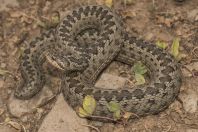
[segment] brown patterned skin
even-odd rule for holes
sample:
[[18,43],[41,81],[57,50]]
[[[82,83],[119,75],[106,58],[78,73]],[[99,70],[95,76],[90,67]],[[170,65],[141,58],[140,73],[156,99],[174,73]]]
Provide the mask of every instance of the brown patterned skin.
[[[137,40],[136,38],[129,35],[122,30],[122,23],[117,15],[112,12],[107,8],[103,6],[87,6],[76,9],[63,20],[56,30],[54,40],[56,45],[50,47],[54,48],[48,52],[48,58],[59,66],[65,73],[62,79],[62,88],[65,99],[74,109],[82,104],[83,98],[87,95],[93,95],[97,102],[97,106],[94,115],[96,115],[112,117],[112,113],[108,111],[107,106],[108,102],[113,101],[118,102],[123,110],[126,111],[132,112],[140,116],[159,113],[170,105],[178,95],[181,84],[181,72],[173,57],[165,51],[152,44],[149,44],[141,40]],[[100,88],[94,87],[95,81],[104,68],[108,66],[113,60],[117,60],[126,64],[132,65],[134,61],[140,60],[148,67],[151,72],[151,80],[148,85],[133,87],[135,88],[121,88],[117,90]],[[26,99],[31,97],[42,88],[34,87],[37,85],[31,85],[31,90],[27,90],[27,87],[20,87],[15,94],[18,98]],[[32,70],[32,73],[38,73],[34,77],[36,84],[43,84],[38,77],[41,77],[41,71],[38,67],[38,70]],[[23,69],[27,70],[27,75],[29,79],[34,75],[29,74],[28,65],[24,65]],[[32,60],[30,66],[35,65],[35,68],[43,63],[36,63]],[[42,56],[39,58],[44,58],[42,53],[38,51],[35,55]],[[25,63],[33,58],[23,59]],[[46,59],[38,59],[39,62]],[[30,54],[34,55],[31,49]],[[28,78],[26,84],[33,83],[28,82]],[[34,50],[39,50],[38,48]]]
[[41,37],[37,37],[33,40],[30,43],[24,51],[21,57],[21,61],[20,66],[21,74],[23,79],[17,87],[14,94],[15,94],[16,97],[22,99],[28,99],[32,97],[41,90],[43,86],[45,83],[45,78],[44,73],[42,69],[42,64],[45,59],[44,57],[45,51],[47,52],[47,49],[50,49],[54,47],[55,40],[54,37],[54,30],[51,30],[47,32],[41,34]]
[[[132,88],[128,87],[121,88],[117,90],[94,87],[94,83],[98,76],[102,71],[97,72],[93,72],[89,74],[86,72],[81,73],[77,72],[74,72],[68,76],[65,76],[62,82],[62,87],[64,96],[67,101],[74,109],[81,105],[84,97],[87,95],[93,95],[97,102],[97,106],[94,115],[100,116],[104,116],[113,117],[112,113],[108,110],[107,104],[111,101],[118,102],[121,106],[122,110],[135,113],[140,116],[144,116],[150,114],[156,114],[162,111],[170,105],[174,101],[178,94],[181,84],[181,72],[176,61],[174,59],[170,54],[152,44],[147,43],[141,40],[139,40],[126,34],[125,33],[123,40],[124,44],[119,54],[114,60],[130,65],[134,64],[134,62],[138,60],[144,63],[148,67],[151,72],[151,81],[146,85],[137,86]],[[91,62],[90,67],[96,63]],[[89,31],[85,32],[90,35]],[[84,77],[86,77],[86,82],[84,78]]]
[[[100,69],[100,64],[107,63],[108,60],[112,60],[118,53],[122,45],[121,40],[121,26],[117,16],[107,7],[101,6],[85,6],[74,10],[64,18],[57,28],[50,31],[32,41],[24,52],[22,56],[22,60],[20,68],[22,73],[23,80],[20,84],[16,89],[15,94],[16,97],[22,99],[28,99],[34,96],[43,87],[45,78],[44,80],[43,70],[41,67],[43,62],[47,59],[47,61],[55,62],[61,70],[68,74],[74,71],[82,71],[86,69],[90,63],[87,61],[95,59],[98,67],[94,67],[97,69]],[[85,47],[79,47],[74,39],[80,32],[90,28],[96,28],[101,31],[96,42],[94,42],[94,51],[92,47],[90,54],[86,52],[91,50]],[[97,60],[94,56],[99,53],[105,60]],[[108,56],[106,52],[109,52]]]

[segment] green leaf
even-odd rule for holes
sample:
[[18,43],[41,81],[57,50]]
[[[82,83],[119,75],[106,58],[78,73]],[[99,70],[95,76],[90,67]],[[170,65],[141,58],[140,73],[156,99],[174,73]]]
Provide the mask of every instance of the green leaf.
[[121,117],[121,112],[122,111],[118,110],[114,112],[113,115],[114,119],[120,119]]
[[92,115],[96,107],[96,101],[95,100],[92,96],[89,95],[85,96],[85,97],[83,101],[83,108],[88,114]]
[[59,12],[54,12],[51,17],[51,25],[54,26],[58,25],[60,22],[60,16]]
[[180,39],[179,38],[175,38],[173,41],[171,48],[171,53],[176,59],[178,57],[179,53],[179,43]]
[[146,73],[147,71],[146,66],[145,66],[140,62],[138,62],[134,64],[133,69],[134,73],[137,74],[141,74],[142,75]]
[[89,115],[82,107],[79,107],[78,111],[78,115],[83,118],[86,117],[90,116]]
[[135,77],[136,83],[134,84],[139,85],[144,84],[145,83],[145,79],[143,75],[141,74],[135,74]]
[[109,101],[108,108],[111,113],[112,112],[120,111],[120,106],[117,102],[111,101],[110,103]]
[[156,45],[160,48],[164,49],[167,48],[167,43],[166,43],[162,41],[159,41],[159,39],[156,43]]

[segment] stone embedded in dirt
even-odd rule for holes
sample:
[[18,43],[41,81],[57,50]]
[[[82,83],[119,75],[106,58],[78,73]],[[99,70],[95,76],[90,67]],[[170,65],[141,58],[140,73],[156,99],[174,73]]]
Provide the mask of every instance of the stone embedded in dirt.
[[122,77],[120,77],[106,73],[103,73],[100,78],[96,83],[95,86],[98,87],[103,88],[116,89],[120,88],[124,86],[126,82],[126,79]]
[[198,109],[197,103],[198,101],[198,95],[195,91],[191,90],[187,90],[185,94],[181,94],[180,96],[183,102],[183,104],[185,111],[189,112],[190,113],[195,113]]
[[8,10],[7,6],[14,6],[12,7],[17,6],[19,5],[17,1],[18,0],[0,0],[0,4],[1,2],[0,7],[0,11],[7,10]]
[[8,125],[0,125],[0,132],[17,132],[19,131],[13,128]]
[[192,63],[191,63],[187,65],[186,64],[186,68],[182,68],[182,70],[183,76],[187,77],[191,77],[192,75],[193,74],[189,71],[198,71],[198,62],[194,62]]
[[9,100],[8,107],[11,114],[16,117],[21,117],[21,116],[30,112],[35,108],[42,104],[42,103],[46,101],[52,97],[54,96],[51,90],[46,86],[45,86],[39,93],[29,100],[22,100],[15,98],[13,94],[11,96]]
[[88,127],[83,126],[86,125],[87,125],[86,119],[81,118],[77,116],[75,111],[66,103],[61,93],[57,99],[56,103],[52,110],[48,114],[45,118],[38,131],[39,132],[89,132],[89,131]]
[[189,79],[184,81],[183,84],[182,88],[181,89],[181,90],[185,89],[184,90],[183,92],[182,90],[179,96],[183,103],[184,110],[187,112],[191,113],[195,113],[198,109],[198,104],[197,106],[198,98],[198,92],[197,88],[198,84],[198,78],[192,79],[192,77],[189,81]]
[[193,22],[196,21],[197,21],[198,17],[198,8],[196,9],[192,9],[194,10],[189,11],[187,15],[188,15],[188,19]]

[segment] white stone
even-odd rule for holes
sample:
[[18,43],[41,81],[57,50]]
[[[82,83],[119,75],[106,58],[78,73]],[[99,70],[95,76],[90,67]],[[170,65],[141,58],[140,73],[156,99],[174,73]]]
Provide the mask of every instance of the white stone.
[[87,123],[86,119],[81,118],[77,116],[75,111],[68,105],[61,94],[57,99],[56,103],[52,110],[48,114],[45,118],[38,132],[89,132],[89,128],[82,125],[87,125]]
[[120,88],[124,86],[126,82],[126,79],[122,77],[117,76],[106,73],[103,73],[100,78],[96,83],[95,85],[96,87],[105,88],[112,89],[116,89]]
[[198,101],[198,96],[195,91],[194,91],[191,89],[187,90],[184,94],[183,92],[180,96],[183,102],[183,104],[185,111],[189,112],[190,113],[195,113],[198,109],[197,103]]
[[0,125],[0,132],[19,132],[17,130],[13,128],[8,125]]
[[53,96],[53,94],[51,90],[50,91],[49,87],[45,86],[44,87],[39,93],[29,100],[22,100],[15,98],[13,94],[11,96],[9,100],[8,107],[11,114],[16,117],[21,117],[23,114],[31,112],[33,109],[37,107],[44,102]]

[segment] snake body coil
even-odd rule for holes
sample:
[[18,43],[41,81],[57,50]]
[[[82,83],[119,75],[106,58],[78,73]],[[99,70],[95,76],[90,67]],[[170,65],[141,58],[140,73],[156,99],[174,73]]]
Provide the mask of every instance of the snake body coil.
[[[56,30],[49,33],[47,38],[45,34],[41,39],[36,39],[33,47],[30,42],[30,46],[26,49],[22,58],[22,62],[21,67],[23,76],[26,81],[25,85],[19,86],[16,91],[15,94],[18,98],[27,99],[33,96],[40,90],[44,83],[44,76],[41,67],[45,53],[46,51],[49,58],[57,63],[64,71],[64,76],[62,79],[62,87],[65,100],[74,108],[81,105],[83,100],[86,95],[93,95],[97,102],[97,106],[94,115],[107,116],[112,117],[112,113],[108,110],[107,105],[110,101],[114,101],[120,104],[121,108],[125,111],[133,112],[138,115],[156,114],[168,107],[178,95],[181,84],[181,72],[177,64],[172,56],[163,50],[153,45],[137,39],[127,34],[122,28],[122,23],[118,16],[108,8],[103,6],[85,6],[74,10],[68,15],[63,20]],[[116,60],[127,64],[132,65],[134,61],[138,60],[144,63],[148,67],[151,72],[151,80],[148,85],[133,87],[135,88],[121,88],[117,90],[100,88],[94,87],[94,83],[98,76],[108,64],[114,60]],[[94,41],[88,39],[93,37]],[[86,40],[81,36],[85,35]],[[88,44],[90,42],[93,44]]]

